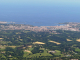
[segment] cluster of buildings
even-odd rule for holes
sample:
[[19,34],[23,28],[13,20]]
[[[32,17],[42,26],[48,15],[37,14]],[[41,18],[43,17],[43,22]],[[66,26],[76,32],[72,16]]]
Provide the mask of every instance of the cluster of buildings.
[[[42,30],[42,32],[47,31],[49,32],[50,30],[54,31],[55,30],[63,30],[76,31],[80,31],[80,23],[68,23],[63,25],[57,26],[43,26],[37,27],[39,26],[34,26],[22,24],[3,24],[1,25],[0,23],[0,30],[23,30],[21,29],[25,30],[28,30],[41,32]],[[5,22],[0,22],[3,23],[7,23]]]
[[64,30],[75,31],[79,31],[79,28],[74,27],[76,28],[72,27],[75,25],[72,26],[68,24],[67,25],[63,25],[57,26],[47,26],[48,29],[53,30]]

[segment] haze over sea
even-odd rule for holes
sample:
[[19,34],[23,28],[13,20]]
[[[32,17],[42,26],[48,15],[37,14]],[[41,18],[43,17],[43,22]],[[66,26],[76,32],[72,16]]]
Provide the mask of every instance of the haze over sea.
[[3,21],[12,22],[10,21],[15,22],[21,24],[27,24],[37,26],[52,26],[57,25],[56,23],[71,22],[80,22],[80,0],[0,0],[0,21]]

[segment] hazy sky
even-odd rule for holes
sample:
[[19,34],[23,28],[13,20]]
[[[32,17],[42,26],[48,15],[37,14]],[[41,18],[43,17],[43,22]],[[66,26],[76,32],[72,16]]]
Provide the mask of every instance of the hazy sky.
[[46,5],[50,4],[54,4],[52,3],[57,4],[67,4],[78,5],[79,4],[80,6],[80,0],[0,0],[0,4],[27,4],[25,3],[30,4],[48,4]]
[[60,22],[70,22],[74,21],[75,23],[75,21],[80,22],[80,0],[0,0],[0,21],[7,21],[5,20],[10,21],[21,21],[28,22],[29,24],[29,21],[32,25],[33,21],[36,22],[45,22],[47,19],[47,23],[50,23],[48,22],[52,23],[53,22],[49,22],[51,21],[55,22],[53,21]]

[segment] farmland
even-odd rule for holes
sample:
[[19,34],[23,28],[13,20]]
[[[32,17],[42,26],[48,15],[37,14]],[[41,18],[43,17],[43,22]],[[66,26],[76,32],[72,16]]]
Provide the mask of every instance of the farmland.
[[[25,30],[27,31],[21,30],[3,30],[5,31],[0,31],[0,48],[1,54],[4,59],[10,59],[10,60],[15,58],[17,60],[17,59],[19,60],[19,58],[22,59],[27,60],[28,58],[28,60],[32,59],[36,60],[35,59],[39,60],[37,59],[45,59],[43,60],[48,59],[63,59],[65,60],[66,58],[69,59],[75,57],[73,58],[77,58],[79,55],[80,57],[79,53],[80,55],[79,51],[80,53],[80,41],[79,37],[80,39],[80,34],[79,32],[63,31],[59,30],[55,32],[59,33],[60,34],[55,34],[47,32],[37,32],[29,31]],[[11,58],[8,57],[12,56],[11,57]],[[6,54],[9,53],[11,54]],[[15,54],[16,56],[13,55]]]
[[33,42],[33,44],[44,44],[46,43],[40,42]]
[[76,39],[76,41],[80,42],[80,39]]
[[48,41],[54,43],[58,45],[61,44],[61,43],[53,41]]
[[67,39],[67,41],[71,41],[73,40]]

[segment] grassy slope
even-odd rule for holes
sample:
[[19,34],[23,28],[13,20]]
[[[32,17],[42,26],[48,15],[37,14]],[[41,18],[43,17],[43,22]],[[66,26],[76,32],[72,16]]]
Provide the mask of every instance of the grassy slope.
[[[50,54],[46,52],[49,51],[45,49],[41,49],[39,50],[44,50],[44,52],[42,53],[38,53],[34,54],[26,52],[25,51],[24,57],[30,58],[28,57],[34,57],[45,56],[53,56]],[[32,50],[31,48],[30,50]],[[32,55],[29,55],[30,54]]]

